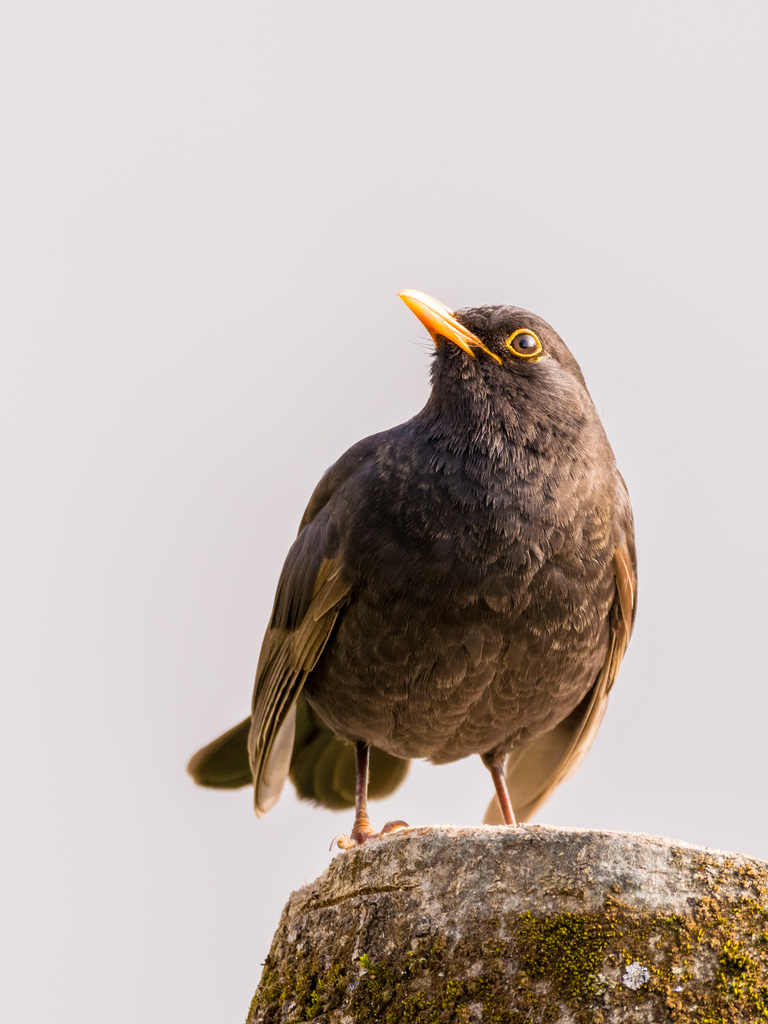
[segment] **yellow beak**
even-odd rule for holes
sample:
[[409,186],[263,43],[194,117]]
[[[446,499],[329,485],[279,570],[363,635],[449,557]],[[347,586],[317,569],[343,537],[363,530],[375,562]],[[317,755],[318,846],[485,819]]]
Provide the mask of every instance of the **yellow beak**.
[[452,311],[439,301],[421,292],[409,289],[398,292],[399,296],[427,329],[436,345],[438,335],[453,343],[475,359],[475,349],[480,349],[501,365],[502,359],[486,347],[480,339],[457,321]]

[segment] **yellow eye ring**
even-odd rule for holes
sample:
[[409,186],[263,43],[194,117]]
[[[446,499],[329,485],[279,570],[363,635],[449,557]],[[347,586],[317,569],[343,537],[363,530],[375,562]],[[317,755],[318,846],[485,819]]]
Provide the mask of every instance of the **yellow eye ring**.
[[[506,340],[506,346],[517,358],[529,359],[537,357],[542,353],[542,346],[540,341],[533,331],[525,328],[521,328],[512,333]],[[527,346],[523,347],[521,343],[523,335],[535,342],[534,346]],[[516,344],[516,339],[521,339],[519,340]]]

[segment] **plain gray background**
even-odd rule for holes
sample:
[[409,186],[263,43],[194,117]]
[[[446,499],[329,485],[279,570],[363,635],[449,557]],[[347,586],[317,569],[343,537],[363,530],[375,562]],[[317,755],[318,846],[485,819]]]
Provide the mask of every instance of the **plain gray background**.
[[[291,791],[261,823],[251,815],[251,793],[219,794],[195,789],[183,770],[191,752],[247,713],[258,650],[280,568],[309,494],[323,470],[354,440],[411,416],[426,400],[431,341],[395,294],[404,286],[427,291],[451,306],[508,302],[531,308],[553,323],[579,358],[634,498],[641,572],[638,625],[598,740],[580,771],[544,808],[543,822],[655,833],[768,858],[765,812],[765,602],[766,182],[767,9],[763,0],[740,2],[387,3],[29,3],[4,13],[0,47],[2,243],[3,712],[4,1020],[239,1022],[245,1013],[288,891],[326,867],[330,839],[352,819],[298,805]],[[441,769],[418,764],[397,797],[374,807],[375,821],[478,823],[490,794],[487,773],[477,759]]]

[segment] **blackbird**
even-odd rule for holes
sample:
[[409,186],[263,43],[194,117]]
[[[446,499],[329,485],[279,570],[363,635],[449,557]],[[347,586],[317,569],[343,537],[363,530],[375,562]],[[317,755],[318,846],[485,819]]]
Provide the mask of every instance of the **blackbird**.
[[388,794],[403,779],[409,758],[426,758],[439,765],[479,753],[492,776],[496,793],[485,821],[528,820],[553,791],[579,764],[596,734],[633,625],[636,588],[634,529],[628,493],[579,367],[560,336],[542,318],[516,306],[498,305],[451,310],[422,292],[404,291],[399,294],[435,340],[431,395],[413,419],[355,443],[322,477],[309,502],[284,565],[258,663],[251,717],[194,755],[188,770],[200,784],[229,788],[254,781],[257,816],[273,807],[289,773],[300,795],[332,807],[355,806],[355,822],[345,846],[362,843],[373,836],[365,797]]

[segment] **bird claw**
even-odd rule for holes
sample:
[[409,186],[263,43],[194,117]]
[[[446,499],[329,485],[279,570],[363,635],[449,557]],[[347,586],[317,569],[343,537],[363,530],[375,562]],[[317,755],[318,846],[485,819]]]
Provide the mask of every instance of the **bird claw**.
[[389,834],[397,829],[409,827],[408,823],[403,820],[395,820],[386,823],[379,834],[381,836]]
[[340,833],[333,838],[328,850],[333,851],[334,846],[336,846],[340,849],[349,849],[354,848],[357,844],[345,834]]
[[395,820],[386,823],[378,834],[372,831],[359,831],[353,830],[350,836],[343,834],[337,834],[333,839],[328,850],[333,850],[334,846],[344,850],[353,849],[361,846],[369,840],[382,838],[401,828],[405,828],[409,827],[407,822],[400,820]]

